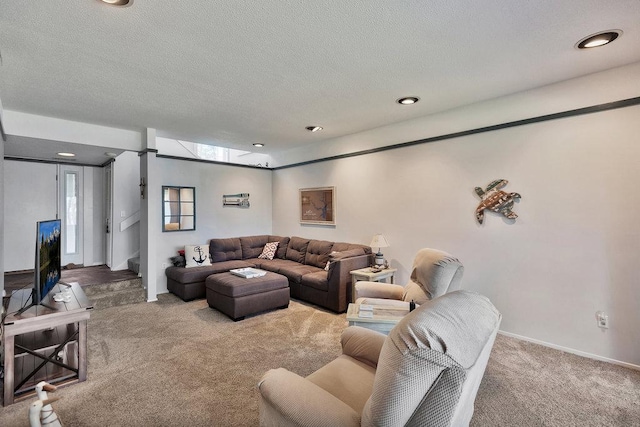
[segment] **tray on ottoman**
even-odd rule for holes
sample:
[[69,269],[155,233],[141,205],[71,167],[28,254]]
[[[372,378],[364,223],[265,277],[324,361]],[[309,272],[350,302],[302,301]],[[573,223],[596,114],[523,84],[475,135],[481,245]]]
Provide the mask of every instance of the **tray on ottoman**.
[[271,272],[267,272],[263,276],[246,278],[227,272],[209,276],[205,283],[207,301],[210,307],[218,310],[236,321],[243,319],[247,316],[271,309],[288,307],[289,301],[289,285],[287,277]]
[[249,268],[233,269],[229,271],[229,272],[237,276],[239,276],[245,278],[252,278],[265,276],[267,272],[266,271],[251,267],[247,267]]

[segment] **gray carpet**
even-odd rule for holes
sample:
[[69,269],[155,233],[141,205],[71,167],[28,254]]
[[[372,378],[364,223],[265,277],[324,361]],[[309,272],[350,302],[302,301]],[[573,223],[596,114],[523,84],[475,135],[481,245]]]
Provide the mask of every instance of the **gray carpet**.
[[[65,426],[201,426],[255,426],[258,420],[256,385],[263,373],[270,368],[284,367],[305,377],[340,354],[339,335],[346,325],[345,316],[332,314],[295,301],[288,308],[233,322],[218,312],[209,308],[204,300],[186,303],[170,295],[160,295],[158,302],[107,308],[93,313],[89,325],[89,356],[88,381],[59,389],[54,395],[63,398],[54,405]],[[476,403],[472,426],[563,426],[640,425],[640,372],[582,358],[502,336],[498,336]],[[0,409],[0,426],[27,426],[28,400]]]
[[471,426],[581,426],[640,426],[640,372],[618,366],[574,355],[516,339],[498,335],[477,396]]

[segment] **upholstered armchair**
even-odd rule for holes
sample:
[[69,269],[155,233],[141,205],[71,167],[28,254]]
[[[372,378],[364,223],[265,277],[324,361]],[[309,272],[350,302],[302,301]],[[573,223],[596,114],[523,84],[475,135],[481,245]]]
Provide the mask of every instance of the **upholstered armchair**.
[[258,385],[260,418],[260,426],[467,426],[473,414],[474,402],[495,338],[502,316],[486,297],[467,291],[456,291],[426,302],[403,318],[392,330],[388,336],[356,326],[346,328],[341,336],[342,355],[305,378],[282,368],[267,371]]
[[412,301],[419,305],[429,300],[439,297],[447,292],[459,289],[464,267],[459,260],[447,253],[436,249],[425,248],[418,251],[414,260],[409,282],[404,286],[374,282],[360,281],[355,284],[355,303],[368,304],[405,305]]

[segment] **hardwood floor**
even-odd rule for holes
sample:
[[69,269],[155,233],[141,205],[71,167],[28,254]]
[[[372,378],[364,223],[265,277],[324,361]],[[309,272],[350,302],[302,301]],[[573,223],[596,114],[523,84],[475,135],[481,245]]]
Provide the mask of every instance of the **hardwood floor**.
[[[69,283],[78,282],[96,310],[120,305],[140,303],[147,300],[147,295],[141,279],[135,272],[128,270],[111,271],[106,265],[86,267],[67,268],[62,271],[62,283]],[[34,275],[32,271],[4,273],[6,295],[2,302],[2,307],[6,308],[11,295],[15,290],[32,288]]]
[[[64,269],[62,272],[62,282],[77,282],[83,287],[87,286],[137,278],[137,274],[129,270],[112,271],[105,265],[85,267],[70,269]],[[25,288],[32,286],[34,275],[33,271],[27,271],[25,272],[10,272],[4,274],[4,288],[8,296],[12,291]]]

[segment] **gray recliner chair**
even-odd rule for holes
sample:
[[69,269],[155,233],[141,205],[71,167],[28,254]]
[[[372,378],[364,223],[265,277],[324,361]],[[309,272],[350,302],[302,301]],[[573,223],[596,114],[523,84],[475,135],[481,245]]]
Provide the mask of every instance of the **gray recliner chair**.
[[401,320],[387,336],[371,330],[355,326],[346,328],[341,337],[343,354],[305,379],[283,368],[267,371],[259,384],[260,426],[468,426],[473,414],[474,402],[501,320],[501,315],[486,297],[469,291],[455,291],[426,302]]
[[419,305],[427,301],[438,297],[448,292],[459,289],[464,270],[462,263],[456,258],[445,252],[435,249],[425,248],[418,251],[414,260],[409,282],[404,286],[376,282],[360,281],[355,284],[354,298],[356,303],[361,304],[405,306],[412,300]]

